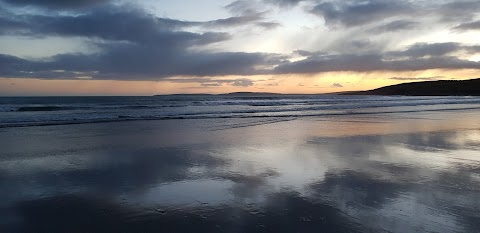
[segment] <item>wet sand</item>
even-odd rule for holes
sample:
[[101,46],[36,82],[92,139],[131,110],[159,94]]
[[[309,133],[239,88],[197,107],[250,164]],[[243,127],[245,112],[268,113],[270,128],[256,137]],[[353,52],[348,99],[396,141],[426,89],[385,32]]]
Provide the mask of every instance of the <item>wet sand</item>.
[[336,117],[188,120],[141,121],[0,129],[0,199],[0,232],[480,232],[480,123],[477,110],[461,111],[361,115]]

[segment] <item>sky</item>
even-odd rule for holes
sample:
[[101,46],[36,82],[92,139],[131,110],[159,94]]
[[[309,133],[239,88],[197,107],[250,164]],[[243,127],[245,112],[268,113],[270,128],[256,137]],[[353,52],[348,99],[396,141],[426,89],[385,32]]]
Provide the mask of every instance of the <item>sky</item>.
[[231,0],[137,0],[0,0],[0,96],[58,95],[141,95],[187,93],[222,93],[242,91],[286,93],[324,93],[370,89],[398,83],[418,81],[480,78],[480,1],[424,0]]

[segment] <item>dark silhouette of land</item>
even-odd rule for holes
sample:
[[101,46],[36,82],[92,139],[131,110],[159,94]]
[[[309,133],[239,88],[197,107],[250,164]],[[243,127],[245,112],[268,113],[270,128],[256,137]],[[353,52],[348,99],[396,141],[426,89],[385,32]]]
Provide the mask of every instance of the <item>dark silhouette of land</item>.
[[[286,95],[284,94],[277,93],[263,92],[230,92],[232,93],[214,94],[208,94],[204,93],[198,94],[177,94],[157,95],[154,96],[188,96],[190,97],[193,96],[225,96],[240,97],[259,96],[263,96],[282,95]],[[290,95],[292,94],[287,94]]]
[[430,81],[406,83],[388,86],[366,91],[359,91],[336,93],[343,95],[394,95],[417,96],[480,96],[480,78],[476,79],[466,80],[448,80]]
[[[465,80],[450,80],[428,81],[405,83],[393,85],[365,91],[352,91],[331,93],[327,93],[327,95],[394,95],[417,96],[480,96],[480,78],[475,79]],[[263,92],[232,92],[234,93],[214,94],[182,94],[158,95],[159,96],[221,96],[244,97],[255,97],[283,95],[295,96],[296,95],[316,95],[314,94],[287,94]]]

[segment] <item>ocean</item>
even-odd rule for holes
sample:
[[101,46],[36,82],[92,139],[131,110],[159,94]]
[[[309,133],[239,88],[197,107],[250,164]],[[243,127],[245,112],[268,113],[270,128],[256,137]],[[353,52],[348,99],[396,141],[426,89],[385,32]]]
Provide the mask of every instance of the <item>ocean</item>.
[[135,97],[0,97],[0,232],[282,232],[370,232],[374,233],[393,232],[480,232],[480,97],[339,96],[333,95],[184,95]]
[[416,97],[394,96],[353,96],[331,95],[270,95],[265,95],[183,95],[126,97],[0,97],[0,128],[10,127],[72,124],[140,120],[195,119],[242,118],[294,118],[351,115],[391,113],[458,110],[465,109],[480,109],[480,97]]

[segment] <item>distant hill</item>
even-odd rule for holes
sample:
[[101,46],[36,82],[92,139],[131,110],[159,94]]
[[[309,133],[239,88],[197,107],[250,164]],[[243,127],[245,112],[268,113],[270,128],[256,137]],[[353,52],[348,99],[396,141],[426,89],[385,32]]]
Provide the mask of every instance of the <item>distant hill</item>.
[[466,80],[452,80],[430,81],[407,83],[400,84],[383,87],[367,91],[348,92],[338,93],[344,95],[394,95],[417,96],[480,96],[480,78],[476,79]]
[[260,96],[269,95],[267,96],[276,95],[282,95],[278,93],[260,92],[231,92],[233,93],[219,94],[219,95],[236,96]]
[[[430,81],[406,83],[388,86],[366,91],[355,91],[331,93],[327,93],[326,95],[394,95],[417,96],[480,96],[480,78],[476,79],[466,80],[450,80]],[[199,96],[221,96],[244,97],[260,97],[265,96],[286,95],[293,96],[302,94],[285,94],[264,92],[232,92],[234,93],[216,94],[181,94],[155,95],[157,96],[184,97]],[[315,95],[313,94],[304,94],[302,95]]]
[[278,93],[260,92],[231,92],[233,93],[214,94],[177,94],[157,95],[154,96],[163,96],[180,97],[184,96],[188,97],[193,96],[231,96],[236,97],[262,96],[281,95],[283,95]]

